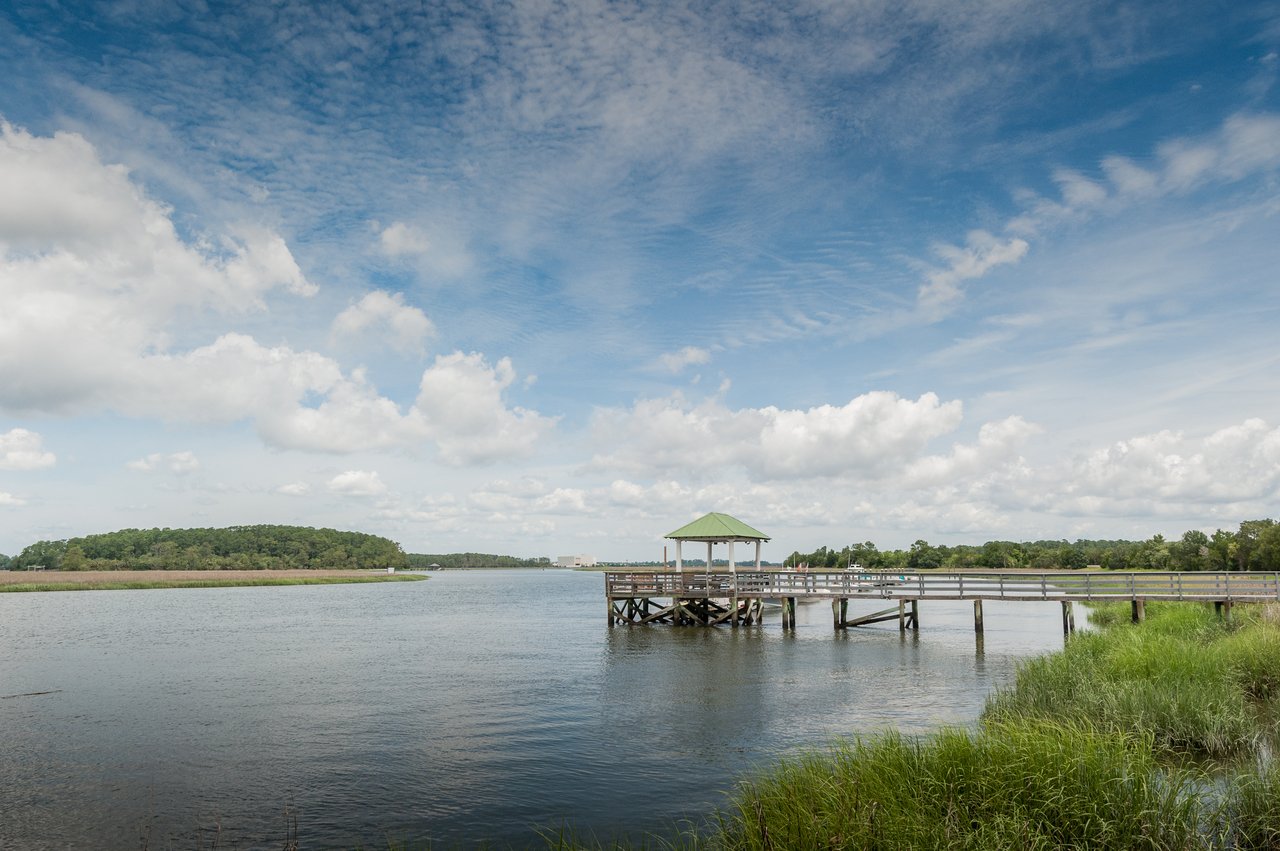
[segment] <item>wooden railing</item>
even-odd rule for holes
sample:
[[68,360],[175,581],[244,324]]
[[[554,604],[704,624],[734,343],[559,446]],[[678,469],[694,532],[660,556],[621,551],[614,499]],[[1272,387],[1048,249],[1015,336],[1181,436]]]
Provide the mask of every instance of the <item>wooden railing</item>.
[[710,572],[689,570],[682,572],[606,572],[606,593],[609,599],[656,597],[701,598],[751,597],[756,598],[852,598],[986,600],[1059,600],[1063,601],[1122,600],[1280,601],[1280,573],[1243,572],[1229,573],[1182,572],[1046,572],[1032,571],[951,573],[947,572],[771,571]]

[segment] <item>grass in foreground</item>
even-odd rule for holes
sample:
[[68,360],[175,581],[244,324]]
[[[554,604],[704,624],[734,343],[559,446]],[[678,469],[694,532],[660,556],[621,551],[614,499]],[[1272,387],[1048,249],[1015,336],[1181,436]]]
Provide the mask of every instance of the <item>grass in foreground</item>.
[[1192,774],[1160,772],[1151,740],[1041,721],[1035,724],[991,725],[984,731],[945,730],[921,741],[894,734],[837,745],[831,753],[787,761],[763,777],[745,783],[730,814],[722,815],[710,846],[723,849],[843,848],[981,849],[1122,848],[1176,849],[1197,847],[1200,814]]
[[17,592],[72,591],[97,590],[131,590],[150,589],[314,585],[417,581],[426,580],[426,576],[390,574],[388,575],[341,577],[328,576],[305,577],[202,579],[195,580],[187,579],[140,581],[127,581],[36,583],[0,584],[0,593]]

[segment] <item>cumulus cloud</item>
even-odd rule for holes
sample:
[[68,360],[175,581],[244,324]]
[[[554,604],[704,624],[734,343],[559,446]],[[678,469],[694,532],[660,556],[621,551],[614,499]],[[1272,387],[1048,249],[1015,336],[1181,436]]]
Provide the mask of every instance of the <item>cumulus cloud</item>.
[[339,474],[332,478],[328,484],[328,488],[332,492],[348,496],[363,497],[379,496],[386,492],[387,488],[376,471],[369,471],[351,470]]
[[310,484],[303,482],[294,482],[284,484],[276,488],[276,493],[289,496],[304,496],[310,493]]
[[[189,244],[179,237],[167,209],[145,195],[122,166],[102,164],[90,143],[74,133],[40,138],[5,124],[0,129],[0,271],[0,409],[65,414],[112,410],[125,415],[187,422],[220,423],[250,420],[266,443],[280,448],[335,452],[412,447],[437,439],[442,457],[452,463],[471,463],[527,453],[553,422],[531,411],[507,408],[501,398],[516,376],[509,359],[491,368],[480,354],[447,356],[424,372],[418,402],[405,409],[379,393],[359,369],[347,375],[332,358],[283,345],[267,346],[243,333],[224,333],[208,344],[184,349],[172,345],[179,319],[194,311],[214,315],[265,309],[265,295],[274,290],[305,296],[314,292],[279,235],[250,229]],[[427,316],[395,295],[375,290],[337,318],[337,333],[382,330],[396,345],[418,345],[432,329]]]
[[949,454],[922,457],[909,463],[905,469],[903,485],[911,488],[951,483],[961,478],[989,474],[1023,462],[1017,453],[1031,437],[1042,432],[1041,428],[1019,416],[1012,416],[1000,421],[986,423],[980,428],[977,442],[973,444],[956,444]]
[[442,460],[455,464],[466,464],[528,454],[538,439],[554,427],[555,420],[519,407],[507,408],[502,396],[517,376],[509,358],[504,358],[491,366],[479,353],[457,353],[437,357],[433,365],[423,373],[414,410],[426,432],[438,445]]
[[7,492],[0,492],[0,507],[9,507],[11,508],[25,506],[26,500],[16,496]]
[[662,370],[675,374],[680,372],[689,366],[706,364],[710,362],[711,353],[706,349],[693,346],[686,346],[678,351],[665,353],[658,358],[658,365]]
[[67,412],[112,396],[148,355],[164,352],[169,344],[168,324],[180,309],[233,313],[264,308],[263,296],[278,288],[299,296],[314,293],[279,235],[254,229],[191,245],[179,238],[168,210],[145,195],[122,166],[104,165],[88,142],[73,133],[40,138],[3,123],[0,128],[0,216],[0,296],[6,308],[0,315],[0,405],[13,409]]
[[196,456],[190,450],[167,454],[161,453],[153,453],[130,462],[126,466],[131,470],[148,473],[160,471],[166,471],[175,475],[185,475],[200,469],[200,464]]
[[715,399],[692,407],[679,393],[668,398],[641,400],[630,410],[602,409],[595,413],[591,427],[599,443],[611,447],[594,460],[597,465],[627,469],[664,470],[683,468],[693,471],[741,468],[753,476],[774,479],[840,475],[851,472],[879,478],[919,457],[930,440],[956,429],[962,418],[961,402],[941,402],[935,394],[926,393],[917,400],[904,399],[891,392],[878,391],[859,396],[842,406],[823,405],[805,410],[788,410],[771,407],[731,410]]
[[404,304],[404,294],[378,290],[366,294],[360,301],[341,312],[334,320],[332,330],[336,336],[352,337],[375,332],[398,350],[408,352],[420,349],[424,340],[434,335],[435,331],[434,325],[421,309]]
[[56,462],[56,454],[43,450],[41,435],[23,428],[14,428],[0,436],[0,470],[35,470],[54,466]]
[[1213,432],[1204,438],[1189,437],[1183,432],[1166,430],[1119,441],[1072,461],[1067,470],[1054,473],[1070,483],[1064,490],[1061,509],[1072,512],[1095,513],[1117,510],[1153,510],[1158,504],[1222,504],[1273,501],[1280,493],[1280,430],[1257,418]]

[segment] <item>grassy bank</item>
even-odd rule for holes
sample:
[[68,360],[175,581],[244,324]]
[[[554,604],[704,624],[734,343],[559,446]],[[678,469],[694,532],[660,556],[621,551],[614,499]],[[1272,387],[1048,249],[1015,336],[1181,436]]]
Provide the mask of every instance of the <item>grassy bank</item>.
[[140,589],[312,585],[410,581],[419,581],[428,578],[422,575],[377,573],[370,571],[325,571],[290,570],[286,571],[138,571],[13,573],[0,575],[0,593],[11,592],[77,591],[92,590],[136,590]]
[[[827,750],[788,759],[739,785],[730,805],[703,826],[655,843],[670,848],[766,851],[773,849],[1205,849],[1209,851],[1280,849],[1280,764],[1268,758],[1280,707],[1280,610],[1238,606],[1234,622],[1218,621],[1210,607],[1187,604],[1147,605],[1147,623],[1130,626],[1128,605],[1096,609],[1094,620],[1102,629],[1073,638],[1063,651],[1023,663],[1012,685],[993,694],[976,730],[947,729],[919,739],[892,733],[838,743]],[[552,847],[605,847],[557,840]]]

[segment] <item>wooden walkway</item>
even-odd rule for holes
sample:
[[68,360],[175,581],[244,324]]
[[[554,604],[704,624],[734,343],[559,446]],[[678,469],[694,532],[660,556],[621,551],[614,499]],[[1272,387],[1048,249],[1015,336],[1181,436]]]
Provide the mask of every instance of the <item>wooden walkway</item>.
[[[982,632],[982,600],[1055,601],[1063,604],[1064,632],[1074,629],[1073,602],[1131,601],[1134,620],[1142,620],[1147,599],[1212,602],[1227,617],[1234,602],[1280,602],[1280,573],[1262,573],[1037,571],[897,572],[744,570],[734,573],[687,570],[683,572],[606,572],[605,581],[610,625],[660,623],[715,625],[760,623],[765,599],[782,603],[783,627],[793,626],[796,601],[831,600],[837,629],[898,618],[900,626],[918,628],[918,602],[928,600],[974,600],[976,631]],[[896,600],[898,607],[850,619],[847,615],[848,601],[861,599]]]

